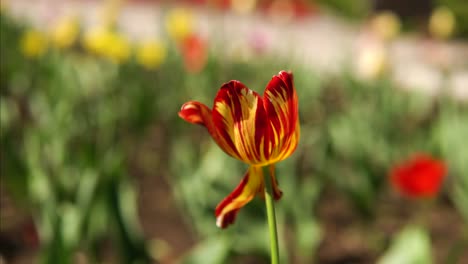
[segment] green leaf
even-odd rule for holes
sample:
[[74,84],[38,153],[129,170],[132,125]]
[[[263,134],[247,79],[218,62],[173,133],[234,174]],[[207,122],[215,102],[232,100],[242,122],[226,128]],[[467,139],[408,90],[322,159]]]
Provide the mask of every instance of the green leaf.
[[308,220],[302,219],[297,225],[297,236],[296,240],[297,242],[297,246],[299,250],[301,255],[305,257],[309,257],[312,256],[321,241],[322,237],[322,232],[319,225],[316,221],[312,220]]
[[427,264],[432,263],[431,254],[431,245],[429,235],[425,229],[415,226],[408,226],[399,233],[393,242],[390,248],[379,261],[378,264]]
[[[10,123],[16,119],[18,114],[17,111],[16,106],[13,101],[14,100],[10,100],[7,98],[0,97],[0,130],[5,131],[9,128]],[[0,135],[0,136],[5,133],[3,131]]]
[[206,264],[218,264],[225,263],[229,255],[230,244],[231,244],[228,240],[224,239],[215,238],[211,238],[203,241],[196,246],[184,259],[181,264],[197,264],[201,263]]
[[81,216],[80,212],[78,208],[71,204],[64,204],[61,208],[60,216],[58,216],[61,220],[61,228],[62,240],[64,243],[66,248],[72,248],[76,247],[81,238],[82,234],[80,233],[81,221]]
[[83,170],[77,189],[76,196],[77,205],[81,208],[82,211],[87,212],[91,210],[92,203],[95,198],[95,192],[97,187],[99,175],[97,173],[94,169],[90,168]]
[[137,217],[138,213],[137,212],[137,205],[136,203],[137,199],[136,194],[132,186],[129,181],[124,180],[119,182],[117,189],[118,193],[116,194],[119,200],[119,206],[120,216],[122,219],[124,226],[126,230],[130,236],[136,236],[142,233],[141,232]]

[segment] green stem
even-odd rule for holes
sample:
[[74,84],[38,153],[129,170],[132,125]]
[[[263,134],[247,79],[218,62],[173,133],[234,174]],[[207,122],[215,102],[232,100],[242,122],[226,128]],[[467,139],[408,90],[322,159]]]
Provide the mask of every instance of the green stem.
[[275,212],[273,192],[272,184],[270,174],[268,167],[264,167],[265,191],[264,190],[265,195],[265,199],[269,229],[270,242],[271,254],[271,264],[279,264],[279,254],[278,241]]

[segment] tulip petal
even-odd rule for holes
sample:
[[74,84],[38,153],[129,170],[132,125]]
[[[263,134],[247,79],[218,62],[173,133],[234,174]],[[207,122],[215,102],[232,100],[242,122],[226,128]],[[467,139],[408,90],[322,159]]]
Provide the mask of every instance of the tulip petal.
[[215,212],[216,220],[216,225],[221,228],[225,228],[229,225],[233,223],[240,208],[241,208],[255,197],[258,193],[262,193],[264,186],[263,174],[262,167],[251,166],[238,186],[226,197],[220,202],[216,208]]
[[270,160],[273,163],[280,161],[291,155],[297,146],[299,140],[300,130],[298,114],[298,98],[293,83],[293,74],[283,71],[281,71],[278,75],[274,76],[267,86],[264,95],[263,101],[267,117],[270,123],[270,128],[268,134],[267,145],[271,147]]
[[180,112],[178,113],[180,117],[186,121],[194,124],[198,124],[206,126],[208,129],[212,128],[211,110],[205,105],[199,102],[194,101],[190,101],[182,105]]
[[224,151],[228,154],[232,156],[237,157],[238,155],[235,149],[232,148],[232,146],[228,145],[224,139],[220,137],[214,125],[212,115],[212,111],[204,104],[199,102],[193,101],[189,101],[182,106],[178,114],[181,118],[190,123],[197,124],[205,126],[212,137],[219,146]]
[[229,146],[237,152],[236,158],[249,164],[258,165],[266,165],[268,157],[265,154],[265,134],[267,130],[267,122],[265,110],[263,106],[263,102],[257,93],[249,89],[239,81],[230,81],[222,86],[215,99],[213,111],[213,121],[219,135],[226,143]]

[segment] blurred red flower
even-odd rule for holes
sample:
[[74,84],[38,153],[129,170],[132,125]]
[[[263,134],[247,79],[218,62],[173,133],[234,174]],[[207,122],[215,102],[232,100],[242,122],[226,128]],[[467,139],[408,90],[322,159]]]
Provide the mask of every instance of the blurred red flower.
[[411,158],[393,167],[390,173],[390,180],[399,192],[406,196],[414,198],[424,198],[431,197],[437,194],[442,184],[444,178],[447,172],[446,164],[441,160],[436,159],[427,154],[417,154]]
[[183,57],[184,65],[187,71],[191,73],[197,73],[203,70],[203,69],[206,64],[208,56],[207,44],[205,40],[200,37],[200,36],[195,34],[191,34],[182,41],[181,46],[181,52]]
[[282,18],[286,20],[289,20],[293,18],[299,19],[314,15],[318,13],[318,6],[313,1],[297,0],[273,0],[271,1],[266,1],[259,5],[262,10],[267,13],[266,14],[276,18]]

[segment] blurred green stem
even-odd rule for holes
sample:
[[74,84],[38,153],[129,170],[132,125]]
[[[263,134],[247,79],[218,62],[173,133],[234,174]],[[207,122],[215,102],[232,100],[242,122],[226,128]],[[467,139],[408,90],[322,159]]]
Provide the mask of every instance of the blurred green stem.
[[276,222],[275,209],[274,204],[273,191],[269,168],[266,166],[264,169],[265,191],[265,199],[269,229],[270,240],[271,256],[271,264],[279,264],[279,257],[278,240]]

